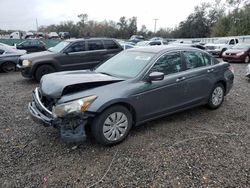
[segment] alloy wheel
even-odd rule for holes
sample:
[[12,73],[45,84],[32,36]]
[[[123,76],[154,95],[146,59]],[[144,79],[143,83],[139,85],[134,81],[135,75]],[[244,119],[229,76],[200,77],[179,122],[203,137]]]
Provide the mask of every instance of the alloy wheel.
[[223,97],[224,93],[223,88],[222,88],[218,86],[218,87],[215,88],[212,95],[212,101],[213,105],[218,106],[220,105],[223,99]]

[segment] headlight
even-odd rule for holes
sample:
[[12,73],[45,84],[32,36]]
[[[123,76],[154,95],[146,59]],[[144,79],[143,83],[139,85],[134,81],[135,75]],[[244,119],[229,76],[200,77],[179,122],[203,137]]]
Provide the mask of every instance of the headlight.
[[244,55],[245,52],[240,52],[235,55],[239,56]]
[[66,103],[65,103],[58,105],[54,106],[52,110],[52,113],[54,117],[64,117],[65,115],[72,114],[77,114],[86,111],[90,105],[97,97],[98,96],[89,96],[82,99],[80,99]]
[[23,60],[22,63],[23,66],[27,66],[28,67],[32,65],[32,61],[28,60]]

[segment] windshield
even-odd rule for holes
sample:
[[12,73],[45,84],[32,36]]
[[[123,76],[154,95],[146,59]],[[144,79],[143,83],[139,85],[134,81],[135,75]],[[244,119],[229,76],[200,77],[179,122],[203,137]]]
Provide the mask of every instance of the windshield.
[[233,49],[237,49],[248,50],[250,48],[250,44],[238,44],[232,47]]
[[59,43],[55,46],[49,49],[49,51],[56,52],[60,52],[71,42],[65,41],[63,41]]
[[153,53],[139,52],[124,51],[108,60],[104,63],[99,66],[95,71],[95,72],[102,73],[119,77],[123,77],[132,78],[138,75],[153,57],[154,55]]
[[219,39],[214,42],[216,44],[227,44],[229,40],[227,39]]

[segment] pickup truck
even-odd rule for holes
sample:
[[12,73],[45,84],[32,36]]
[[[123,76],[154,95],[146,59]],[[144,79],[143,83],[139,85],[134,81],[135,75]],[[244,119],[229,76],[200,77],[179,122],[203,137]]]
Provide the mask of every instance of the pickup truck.
[[205,45],[206,51],[212,55],[217,57],[221,57],[224,51],[226,51],[226,50],[231,48],[233,46],[239,42],[240,41],[236,38],[222,38],[217,40],[213,43],[209,43]]

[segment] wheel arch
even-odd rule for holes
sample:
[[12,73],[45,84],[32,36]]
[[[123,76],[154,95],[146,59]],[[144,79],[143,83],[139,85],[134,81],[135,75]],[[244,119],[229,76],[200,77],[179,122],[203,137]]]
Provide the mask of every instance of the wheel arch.
[[216,82],[215,85],[218,84],[222,84],[224,88],[224,95],[226,95],[227,88],[227,84],[225,80],[220,80]]
[[53,63],[53,62],[48,61],[46,62],[36,63],[33,69],[32,70],[32,76],[35,76],[36,72],[38,68],[44,65],[48,65],[52,67],[56,70],[57,70],[57,68]]
[[97,113],[99,114],[101,113],[107,109],[113,106],[114,106],[118,105],[123,106],[129,110],[132,116],[133,123],[131,124],[134,125],[135,125],[137,121],[137,113],[133,105],[128,102],[122,101],[116,101],[111,103],[105,104],[100,108],[98,109]]

